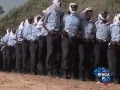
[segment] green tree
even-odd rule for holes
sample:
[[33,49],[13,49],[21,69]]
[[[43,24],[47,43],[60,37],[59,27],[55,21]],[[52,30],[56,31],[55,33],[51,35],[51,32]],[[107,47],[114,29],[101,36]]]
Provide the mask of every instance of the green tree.
[[3,7],[1,5],[0,8],[0,15],[4,13]]

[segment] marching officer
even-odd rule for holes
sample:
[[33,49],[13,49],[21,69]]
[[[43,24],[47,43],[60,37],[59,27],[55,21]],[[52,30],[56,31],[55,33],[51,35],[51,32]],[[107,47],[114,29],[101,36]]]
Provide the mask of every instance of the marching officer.
[[29,35],[32,28],[31,28],[33,21],[33,19],[29,18],[30,19],[26,19],[24,25],[24,29],[22,31],[22,40],[23,38],[22,43],[22,58],[23,60],[22,65],[23,69],[23,73],[28,73],[30,68],[29,64],[30,60],[30,54],[29,47],[29,43],[30,37],[29,36],[31,35]]
[[[10,72],[11,71],[14,64],[13,59],[14,57],[13,57],[15,53],[15,49],[16,39],[16,34],[15,36],[16,30],[14,29],[12,30],[11,31],[8,37],[7,36],[5,43],[6,41],[6,66],[5,66],[7,71]],[[14,60],[15,60],[16,59],[14,59]]]
[[93,20],[92,19],[93,12],[92,8],[89,7],[85,9],[82,13],[80,17],[81,21],[81,27],[82,35],[80,40],[78,41],[80,42],[79,47],[79,55],[80,59],[79,57],[80,61],[79,67],[80,71],[81,78],[84,82],[86,79],[91,79],[92,81],[92,72],[93,64],[92,66],[93,60],[93,53],[94,43],[93,43],[95,39],[95,24]]
[[34,25],[33,23],[29,23],[32,25],[30,25],[30,29],[27,31],[29,32],[28,35],[30,43],[29,47],[30,45],[30,67],[31,73],[34,73],[32,74],[37,75],[37,71],[38,57],[38,50],[39,52],[38,47],[38,38],[40,35],[40,31],[38,28],[37,30],[35,26],[37,25],[37,22],[35,22],[36,20],[35,19],[37,19],[38,22],[41,18],[41,16],[39,15],[35,16],[34,19]]
[[108,51],[108,44],[110,40],[110,22],[109,24],[108,19],[109,15],[107,11],[105,11],[107,10],[103,11],[98,15],[98,19],[100,19],[95,23],[96,29],[96,38],[95,53],[95,58],[96,56],[95,61],[95,67],[108,67],[108,57],[107,59]]
[[5,36],[2,37],[2,41],[4,45],[3,46],[1,49],[2,51],[3,64],[3,70],[6,71],[6,65],[7,61],[6,57],[7,59],[6,54],[6,45],[7,45],[6,41],[10,33],[10,29],[7,29],[7,34],[6,32]]
[[39,59],[38,64],[38,71],[39,75],[46,75],[46,60],[47,50],[46,37],[48,33],[44,28],[41,23],[42,23],[40,18],[40,20],[37,19],[38,23],[37,22],[36,29],[38,29],[40,32],[40,34],[38,38],[39,49],[38,56]]
[[110,25],[111,40],[109,44],[109,57],[108,55],[109,59],[109,68],[113,73],[113,78],[112,80],[115,84],[117,80],[118,80],[119,85],[120,83],[120,64],[119,66],[120,60],[120,54],[119,56],[120,50],[120,14],[118,14],[115,18],[114,23]]
[[46,68],[48,72],[48,74],[49,74],[53,75],[53,71],[54,72],[58,74],[60,73],[61,66],[61,62],[60,58],[57,58],[57,56],[60,56],[61,52],[61,30],[62,22],[63,18],[62,20],[63,14],[61,10],[60,11],[61,4],[60,0],[54,0],[53,4],[50,6],[51,8],[49,11],[47,8],[47,11],[41,21],[43,22],[43,26],[48,33],[47,36],[47,53],[46,64]]
[[62,50],[63,54],[62,63],[62,68],[65,72],[66,76],[67,79],[71,78],[71,74],[74,70],[73,71],[73,67],[77,67],[76,66],[77,63],[76,62],[74,66],[75,59],[76,58],[72,58],[75,56],[76,49],[74,48],[77,46],[75,46],[77,43],[76,44],[77,40],[77,36],[79,32],[80,28],[80,19],[78,14],[77,16],[76,10],[77,12],[78,5],[75,3],[71,3],[69,6],[69,11],[67,15],[65,15],[63,20],[64,26],[63,34],[62,39]]
[[25,21],[21,22],[17,30],[16,31],[16,43],[15,47],[16,53],[16,71],[19,73],[23,72],[22,71],[22,61],[23,63],[22,54],[22,39],[23,41],[22,36],[22,32],[24,28],[24,22]]

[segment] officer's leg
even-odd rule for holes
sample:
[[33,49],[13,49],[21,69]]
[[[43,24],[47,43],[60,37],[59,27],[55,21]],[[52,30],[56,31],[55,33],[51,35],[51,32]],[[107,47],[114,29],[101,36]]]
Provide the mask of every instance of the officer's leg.
[[16,69],[18,73],[20,73],[22,69],[22,44],[17,43],[15,49],[16,47]]
[[108,44],[104,42],[102,44],[101,42],[100,49],[100,60],[99,58],[100,63],[100,67],[106,67],[107,68],[108,67],[108,63],[107,54]]
[[117,60],[116,64],[117,68],[117,74],[118,80],[118,84],[120,84],[120,64],[119,66],[120,62],[120,46],[118,46],[117,49]]
[[2,70],[3,62],[2,56],[2,52],[0,48],[0,70]]
[[6,53],[6,47],[5,47],[2,52],[3,62],[3,71],[6,71],[6,60],[7,62],[6,56],[7,58]]
[[73,62],[72,60],[73,66],[73,74],[75,79],[78,79],[79,77],[79,40],[75,38],[73,45],[73,50],[74,50],[72,54],[73,56],[74,54],[73,58]]
[[79,49],[79,74],[82,81],[85,81],[85,67],[84,63],[85,57],[85,49],[83,41],[81,44],[80,42]]
[[54,43],[55,48],[54,51],[55,63],[54,62],[55,66],[55,74],[59,77],[61,77],[61,73],[62,75],[61,70],[62,59],[61,55],[62,51],[61,42],[61,36],[58,35],[57,39],[56,37]]
[[16,69],[16,56],[15,51],[15,47],[12,47],[12,63],[11,61],[12,65],[12,69],[14,73]]
[[37,56],[39,56],[38,69],[38,73],[41,74],[45,75],[46,73],[46,37],[42,37],[40,38],[39,39],[39,55]]
[[62,50],[63,54],[62,63],[62,68],[64,72],[65,70],[66,77],[67,79],[71,78],[70,67],[70,51],[71,53],[70,48],[70,43],[68,38],[67,37],[63,37],[62,40]]
[[93,46],[92,42],[86,42],[85,47],[85,63],[84,61],[85,65],[86,75],[86,79],[91,80],[92,80],[93,72],[92,74],[93,70],[93,66],[91,62],[92,62],[92,56],[93,50]]
[[117,78],[117,66],[116,68],[117,63],[117,59],[116,54],[117,56],[116,50],[116,46],[110,46],[108,49],[108,59],[109,69],[113,74],[112,78],[112,82],[116,82]]
[[30,53],[31,67],[31,73],[34,73],[35,76],[37,73],[37,65],[38,59],[37,61],[38,57],[38,42],[30,42]]
[[[88,76],[91,81],[94,81],[95,79],[95,77],[93,73],[94,69],[94,60],[95,62],[94,57],[94,43],[91,43],[90,51],[91,50],[89,53],[91,55],[89,56],[90,60],[88,67]],[[88,58],[88,60],[89,60],[89,59]]]
[[97,43],[94,48],[95,48],[94,52],[95,56],[95,61],[94,66],[95,68],[99,67],[99,63],[100,55],[100,47],[99,43]]
[[22,64],[23,68],[23,72],[26,73],[28,72],[28,68],[29,56],[29,43],[24,41],[22,44],[22,51],[23,63],[22,62],[23,66]]
[[12,48],[8,46],[6,51],[7,59],[7,71],[10,72],[12,67],[11,68],[12,56]]
[[53,67],[54,60],[54,52],[53,48],[54,50],[54,45],[53,44],[54,40],[52,36],[50,35],[48,35],[47,38],[47,54],[46,63],[46,67],[48,74],[54,75],[53,74],[54,65]]

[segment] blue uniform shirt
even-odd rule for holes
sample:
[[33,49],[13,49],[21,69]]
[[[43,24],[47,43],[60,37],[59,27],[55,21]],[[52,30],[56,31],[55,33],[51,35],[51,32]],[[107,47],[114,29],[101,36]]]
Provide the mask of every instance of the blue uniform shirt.
[[92,39],[92,36],[95,35],[95,25],[94,21],[90,20],[88,20],[85,18],[81,18],[81,25],[82,35],[82,39]]
[[110,27],[111,37],[111,41],[119,42],[120,40],[120,24],[111,24]]
[[13,36],[9,35],[6,41],[7,45],[11,46],[15,46],[16,42],[16,37],[11,37]]
[[24,28],[22,33],[23,37],[27,39],[28,40],[33,40],[34,41],[37,37],[36,38],[37,34],[36,36],[34,31],[36,30],[36,29],[34,25],[32,24],[29,25]]
[[76,14],[71,14],[69,15],[68,13],[66,16],[65,14],[63,21],[64,25],[64,29],[68,34],[70,37],[76,36],[77,35],[80,28],[80,19],[78,15]]
[[22,40],[22,35],[23,29],[17,29],[16,33],[16,37],[17,41],[22,41],[23,39]]
[[62,16],[63,13],[62,12],[53,10],[53,11],[47,14],[45,14],[41,21],[46,24],[47,27],[50,31],[54,31],[52,30],[56,31],[60,31],[60,29],[62,25],[62,18],[63,14]]
[[104,23],[100,20],[101,21],[98,21],[95,23],[96,27],[96,38],[104,41],[105,42],[109,40],[110,38],[110,24],[108,23]]

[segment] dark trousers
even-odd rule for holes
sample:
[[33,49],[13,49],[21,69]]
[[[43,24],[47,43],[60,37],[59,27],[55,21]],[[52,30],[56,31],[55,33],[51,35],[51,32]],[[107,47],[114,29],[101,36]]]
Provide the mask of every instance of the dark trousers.
[[78,67],[77,67],[79,62],[77,62],[76,54],[77,52],[77,48],[76,50],[77,46],[77,38],[72,37],[68,37],[64,36],[62,38],[62,50],[63,54],[62,63],[62,68],[64,72],[65,70],[65,73],[69,75],[70,73],[70,76],[73,72],[73,75],[77,73],[75,73],[76,71],[77,69],[78,71]]
[[14,56],[15,52],[15,48],[11,46],[6,46],[6,69],[7,71],[11,71],[15,65],[15,61]]
[[119,83],[120,81],[120,64],[119,66],[120,62],[120,46],[116,45],[111,45],[109,48],[108,57],[109,71],[110,69],[113,73],[113,79],[116,80],[118,79]]
[[31,61],[30,65],[31,73],[37,74],[37,70],[38,58],[38,41],[31,41],[29,47],[30,45],[30,63]]
[[0,49],[0,70],[2,70],[3,64],[2,54],[1,47]]
[[46,41],[46,37],[45,36],[43,37],[39,37],[38,44],[39,42],[39,51],[38,55],[39,59],[38,64],[38,73],[40,74],[44,74],[45,76],[46,72],[46,58],[47,50]]
[[22,61],[23,72],[26,73],[28,72],[29,68],[28,69],[29,65],[28,67],[29,63],[29,42],[27,41],[22,41],[22,55],[23,63]]
[[98,42],[98,40],[95,46],[95,54],[94,52],[95,56],[95,65],[94,63],[95,68],[100,67],[104,67],[108,68],[108,56],[107,58],[108,52],[108,43],[106,42]]
[[82,80],[91,79],[93,78],[93,60],[94,62],[93,57],[93,50],[94,46],[92,42],[93,41],[80,41],[79,48],[79,71],[80,69],[79,73],[80,71],[80,76]]
[[6,47],[4,47],[3,51],[2,49],[2,53],[3,65],[2,69],[3,67],[3,71],[6,71],[6,66],[7,60],[6,51]]
[[56,34],[51,34],[53,35],[49,34],[47,36],[47,53],[46,64],[46,68],[48,71],[51,70],[49,71],[53,70],[51,71],[55,70],[59,71],[61,68],[61,60],[62,62],[61,57],[61,35],[58,31]]
[[21,42],[17,42],[15,46],[16,52],[16,68],[17,72],[21,72],[22,70],[22,60],[23,62],[22,55],[22,43]]
[[62,50],[63,54],[62,63],[62,69],[64,70],[68,70],[72,71],[73,69],[73,63],[75,59],[74,57],[75,55],[75,48],[76,42],[76,38],[70,37],[64,37],[63,35],[62,40]]

